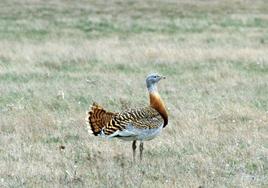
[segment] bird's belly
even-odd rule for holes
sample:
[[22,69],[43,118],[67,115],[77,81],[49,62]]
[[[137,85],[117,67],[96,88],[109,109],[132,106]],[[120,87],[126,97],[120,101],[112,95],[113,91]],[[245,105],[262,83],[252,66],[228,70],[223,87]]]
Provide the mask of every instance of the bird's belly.
[[163,125],[159,127],[155,128],[150,128],[152,129],[146,128],[137,128],[131,125],[128,125],[125,130],[124,130],[119,133],[118,134],[118,138],[121,139],[129,141],[136,140],[150,140],[154,138],[161,133],[161,131],[163,127]]

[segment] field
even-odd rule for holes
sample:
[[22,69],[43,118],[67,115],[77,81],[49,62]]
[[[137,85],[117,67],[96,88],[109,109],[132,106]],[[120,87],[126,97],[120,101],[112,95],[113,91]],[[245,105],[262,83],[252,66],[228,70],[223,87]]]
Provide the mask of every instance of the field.
[[[1,0],[0,5],[0,187],[196,187],[268,187],[268,5],[266,0],[225,0],[221,1],[203,0],[114,1],[30,0]],[[133,164],[131,143],[118,140],[106,140],[89,135],[85,120],[86,112],[94,100],[110,111],[120,111],[126,108],[148,105],[148,98],[144,78],[151,72],[157,72],[168,77],[159,83],[159,91],[169,110],[169,124],[157,138],[144,144],[144,161]]]

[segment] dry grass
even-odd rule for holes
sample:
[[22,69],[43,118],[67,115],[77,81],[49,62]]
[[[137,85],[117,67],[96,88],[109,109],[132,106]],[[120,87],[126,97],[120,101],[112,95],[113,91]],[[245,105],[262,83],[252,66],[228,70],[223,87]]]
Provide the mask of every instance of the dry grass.
[[[265,1],[228,0],[222,1],[113,1],[106,2],[96,1],[12,1],[1,1],[0,6],[0,167],[0,187],[200,187],[266,187],[268,183],[268,72],[268,7]],[[145,144],[144,162],[132,165],[131,144],[118,140],[108,141],[88,135],[84,120],[85,112],[92,101],[97,101],[110,110],[119,111],[127,104],[131,106],[142,106],[148,103],[144,79],[149,72],[158,72],[169,77],[160,83],[159,90],[169,109],[170,123],[159,137]]]

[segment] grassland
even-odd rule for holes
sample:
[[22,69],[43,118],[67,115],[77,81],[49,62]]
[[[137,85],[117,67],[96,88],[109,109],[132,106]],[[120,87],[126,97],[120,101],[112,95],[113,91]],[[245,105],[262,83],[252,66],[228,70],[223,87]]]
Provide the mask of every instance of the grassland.
[[[82,1],[1,0],[0,5],[0,187],[200,187],[266,187],[268,182],[268,5],[266,0],[182,1]],[[170,123],[159,137],[145,144],[144,162],[132,164],[131,144],[118,140],[109,141],[88,135],[84,119],[88,106],[95,100],[111,111],[119,111],[125,108],[146,105],[148,101],[144,79],[149,72],[158,72],[169,78],[160,83],[159,90],[169,109]]]

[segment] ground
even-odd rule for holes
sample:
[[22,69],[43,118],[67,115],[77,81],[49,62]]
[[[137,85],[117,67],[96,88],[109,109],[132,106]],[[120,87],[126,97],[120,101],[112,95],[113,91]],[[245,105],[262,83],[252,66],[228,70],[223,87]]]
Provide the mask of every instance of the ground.
[[[268,19],[268,5],[266,0],[232,0],[214,1],[210,0],[150,1],[89,1],[55,0],[51,1],[31,0],[1,0],[0,5],[0,170],[0,187],[239,187],[266,187],[268,183]],[[118,140],[106,140],[89,135],[84,119],[89,106],[95,101],[110,111],[120,111],[126,108],[143,106],[149,104],[145,83],[146,74],[157,72],[168,78],[159,83],[159,91],[169,110],[169,123],[160,136],[151,141],[145,142],[144,160],[133,165],[131,143]]]

